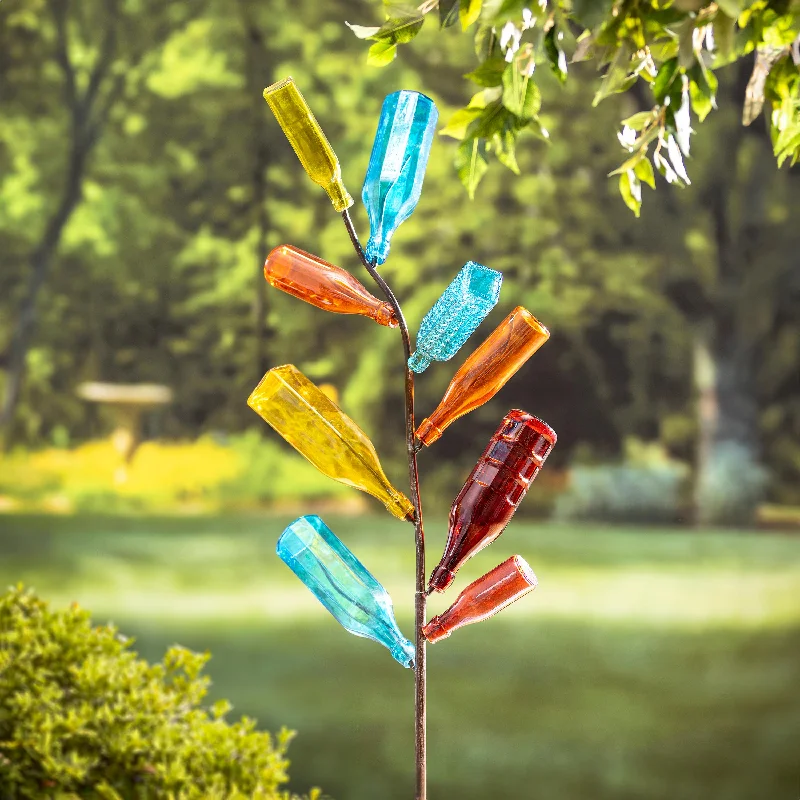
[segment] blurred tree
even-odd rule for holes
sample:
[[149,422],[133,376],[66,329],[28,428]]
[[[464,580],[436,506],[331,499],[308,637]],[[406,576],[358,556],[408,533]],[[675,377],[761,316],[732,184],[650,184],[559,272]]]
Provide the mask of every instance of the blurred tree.
[[[259,423],[243,402],[267,366],[293,362],[314,380],[337,385],[343,406],[376,442],[391,480],[403,481],[401,360],[396,334],[359,320],[324,314],[276,291],[258,295],[265,252],[286,241],[358,273],[358,263],[325,194],[304,178],[294,155],[259,94],[264,86],[290,73],[298,81],[340,158],[351,195],[359,194],[383,95],[398,88],[419,88],[433,96],[445,119],[464,101],[461,69],[471,50],[465,37],[422,30],[420,47],[382,69],[353,69],[362,47],[340,21],[365,13],[361,2],[217,0],[200,1],[190,12],[153,7],[148,24],[169,32],[152,40],[108,114],[84,173],[82,196],[64,227],[39,299],[36,331],[25,361],[27,372],[8,441],[32,444],[99,434],[98,413],[73,396],[81,380],[163,382],[175,388],[175,400],[157,430],[171,436],[237,430]],[[598,458],[616,457],[626,437],[661,438],[687,459],[695,432],[692,361],[696,341],[705,341],[718,369],[724,358],[713,343],[730,302],[738,303],[737,336],[745,337],[758,316],[758,335],[739,382],[750,388],[747,424],[763,449],[749,451],[780,474],[771,496],[786,501],[799,498],[800,414],[791,381],[797,365],[796,233],[786,221],[798,199],[795,173],[757,167],[769,142],[755,128],[741,132],[734,100],[748,79],[720,82],[721,107],[696,138],[693,192],[656,194],[637,224],[604,178],[617,159],[617,145],[604,131],[642,108],[634,93],[617,94],[591,111],[590,65],[576,64],[577,80],[561,85],[553,74],[538,78],[543,100],[540,118],[551,140],[518,150],[520,178],[490,170],[476,202],[467,200],[445,157],[431,158],[419,207],[401,229],[384,271],[399,295],[413,330],[463,262],[471,258],[505,272],[501,304],[454,361],[430,369],[418,383],[419,413],[431,411],[457,365],[513,305],[523,302],[554,331],[551,341],[497,399],[454,427],[422,462],[430,472],[431,500],[451,498],[503,412],[516,404],[551,421],[561,437],[550,464],[564,464],[580,449]],[[31,273],[30,254],[60,196],[70,130],[59,92],[62,71],[51,54],[53,25],[46,13],[32,21],[11,1],[0,2],[0,75],[5,112],[0,121],[0,357],[7,377],[12,333]],[[759,270],[746,269],[747,295],[736,295],[734,277],[723,286],[710,197],[728,198],[723,221],[733,239],[725,252],[758,254]],[[742,215],[757,177],[765,203]],[[88,42],[102,42],[101,15],[87,32]],[[357,203],[354,219],[364,234],[367,218]],[[753,320],[742,297],[759,298]],[[739,260],[736,275],[751,261]]]
[[[66,0],[38,0],[33,4],[8,3],[2,8],[3,68],[13,88],[10,119],[5,122],[4,144],[11,150],[10,159],[20,158],[26,164],[29,191],[40,177],[48,182],[57,174],[60,185],[34,223],[30,244],[28,282],[8,349],[4,397],[0,411],[0,430],[11,423],[19,397],[27,354],[36,319],[37,300],[66,227],[82,197],[89,161],[113,108],[145,75],[142,63],[153,47],[158,47],[175,27],[185,24],[195,9],[191,2],[168,14],[155,15],[153,3],[124,4],[119,0],[106,0],[73,6]],[[36,111],[47,120],[41,129],[22,113],[29,95],[36,96]],[[54,145],[53,134],[68,141],[65,155]],[[63,119],[66,113],[65,133],[55,129],[51,121]],[[29,136],[43,146],[33,150]],[[16,221],[22,222],[26,212],[20,211]],[[45,163],[48,170],[36,170]],[[38,213],[39,203],[32,204]]]

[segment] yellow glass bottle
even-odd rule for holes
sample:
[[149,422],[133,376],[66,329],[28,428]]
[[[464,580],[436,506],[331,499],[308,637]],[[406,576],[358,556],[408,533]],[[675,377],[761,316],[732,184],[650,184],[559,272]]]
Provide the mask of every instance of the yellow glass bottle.
[[342,212],[353,205],[353,200],[343,184],[340,165],[335,153],[305,100],[290,76],[266,88],[263,95],[305,170],[313,181],[324,188],[337,212]]
[[285,365],[269,370],[247,400],[247,404],[255,411],[290,444],[324,474],[333,479],[364,491],[379,499],[395,517],[414,521],[414,507],[407,497],[393,487],[383,472],[374,446],[361,429],[328,397],[293,365]]

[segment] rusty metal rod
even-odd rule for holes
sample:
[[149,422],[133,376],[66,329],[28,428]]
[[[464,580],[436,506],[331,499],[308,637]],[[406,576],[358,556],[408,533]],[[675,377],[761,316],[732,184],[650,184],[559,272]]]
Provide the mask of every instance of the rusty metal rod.
[[344,210],[341,215],[354,248],[365,268],[380,288],[396,314],[405,352],[405,398],[406,438],[411,499],[415,510],[415,539],[416,561],[415,590],[415,748],[416,800],[427,800],[426,759],[426,642],[421,629],[425,623],[427,594],[426,589],[425,547],[417,461],[418,448],[415,433],[414,402],[414,374],[408,367],[411,350],[408,328],[400,306],[391,289],[372,263],[368,261],[358,238],[348,211]]

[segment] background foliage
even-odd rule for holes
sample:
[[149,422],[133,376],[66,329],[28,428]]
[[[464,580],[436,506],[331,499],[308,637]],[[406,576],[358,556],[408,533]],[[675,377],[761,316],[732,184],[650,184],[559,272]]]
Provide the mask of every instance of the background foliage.
[[[469,95],[462,74],[475,68],[471,45],[456,28],[424,28],[403,56],[381,70],[363,65],[363,47],[342,22],[368,19],[377,9],[353,1],[257,4],[248,0],[195,0],[170,7],[126,0],[67,3],[50,0],[6,0],[0,9],[0,363],[5,441],[11,447],[68,446],[107,432],[110,420],[74,395],[81,380],[166,382],[176,390],[176,404],[148,420],[147,435],[182,437],[261,426],[242,401],[267,367],[293,361],[314,380],[336,385],[343,405],[375,441],[392,476],[403,476],[399,381],[401,352],[395,335],[359,320],[327,315],[265,288],[260,268],[268,248],[287,241],[359,272],[344,231],[323,194],[307,181],[259,94],[264,85],[287,73],[295,76],[335,146],[352,193],[362,181],[381,98],[399,87],[419,88],[434,96],[446,120]],[[620,460],[629,437],[660,444],[668,455],[692,466],[686,514],[711,519],[720,503],[706,474],[733,458],[765,475],[738,517],[745,520],[758,500],[798,503],[800,456],[798,229],[791,221],[800,190],[796,170],[775,170],[769,131],[759,121],[744,129],[740,115],[756,58],[751,54],[718,70],[717,109],[693,138],[690,191],[658,191],[635,222],[605,177],[620,158],[613,134],[619,120],[642,112],[640,93],[613,94],[591,109],[598,79],[589,64],[570,65],[570,81],[541,70],[535,74],[550,145],[531,139],[515,155],[521,174],[489,171],[475,203],[465,198],[448,163],[455,150],[447,136],[436,142],[418,211],[401,229],[385,273],[397,290],[413,328],[461,264],[471,257],[505,273],[500,315],[521,301],[554,331],[551,341],[495,401],[457,425],[424,460],[437,495],[451,496],[502,412],[517,404],[547,419],[560,434],[552,466]],[[432,409],[459,360],[432,368],[418,383],[420,412]],[[625,4],[624,37],[647,4]],[[773,4],[755,3],[748,19],[774,20]],[[684,15],[697,30],[699,11],[677,6],[664,15]],[[357,204],[356,217],[363,236],[366,220]],[[721,3],[713,20],[730,11]]]

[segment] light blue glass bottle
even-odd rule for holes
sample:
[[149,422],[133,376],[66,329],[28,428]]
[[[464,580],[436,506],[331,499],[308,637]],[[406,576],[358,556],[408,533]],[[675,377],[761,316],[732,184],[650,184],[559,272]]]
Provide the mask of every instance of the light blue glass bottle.
[[371,235],[364,251],[368,260],[379,265],[387,260],[392,234],[412,213],[420,197],[424,175],[439,114],[432,100],[421,93],[403,90],[387,96],[384,101],[362,193],[362,198],[369,217]]
[[414,667],[415,646],[402,635],[395,620],[391,598],[383,587],[317,515],[306,515],[297,519],[284,530],[277,543],[277,554],[312,592],[323,605],[347,630],[356,635],[372,639],[386,646],[397,661],[407,668]]
[[470,260],[460,271],[422,321],[416,342],[416,350],[409,360],[409,368],[419,374],[429,366],[432,360],[445,361],[453,357],[488,314],[498,301],[502,280],[502,274]]

